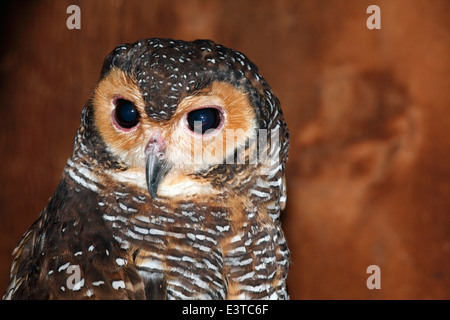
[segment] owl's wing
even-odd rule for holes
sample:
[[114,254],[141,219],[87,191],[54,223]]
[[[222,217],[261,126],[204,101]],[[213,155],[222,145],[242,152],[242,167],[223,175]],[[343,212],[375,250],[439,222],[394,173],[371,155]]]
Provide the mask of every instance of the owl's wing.
[[133,263],[129,258],[126,251],[120,248],[103,222],[101,213],[92,204],[97,203],[95,196],[90,190],[82,189],[75,195],[69,195],[67,185],[63,179],[47,206],[43,211],[39,218],[25,234],[13,253],[14,259],[11,270],[11,278],[4,299],[145,299],[144,284]]

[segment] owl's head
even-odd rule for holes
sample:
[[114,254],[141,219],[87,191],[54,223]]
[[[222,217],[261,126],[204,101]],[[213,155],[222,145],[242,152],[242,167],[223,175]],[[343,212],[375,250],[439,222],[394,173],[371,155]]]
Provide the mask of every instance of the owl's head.
[[[153,198],[186,195],[216,194],[226,181],[231,181],[245,169],[258,168],[261,153],[284,168],[288,150],[288,133],[278,101],[265,81],[258,73],[257,67],[241,53],[205,40],[189,42],[166,39],[148,39],[117,47],[106,57],[98,84],[82,115],[82,123],[76,143],[77,150],[94,160],[105,174],[113,174],[117,181],[148,189]],[[274,147],[274,135],[278,148]]]

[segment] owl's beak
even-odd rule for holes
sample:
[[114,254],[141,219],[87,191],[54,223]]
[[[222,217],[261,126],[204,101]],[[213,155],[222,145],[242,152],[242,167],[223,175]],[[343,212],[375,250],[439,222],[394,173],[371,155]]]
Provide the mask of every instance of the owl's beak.
[[157,139],[153,139],[148,145],[145,151],[146,157],[146,179],[147,185],[149,192],[154,199],[157,198],[158,187],[160,183],[169,170],[169,166],[165,158],[165,146]]

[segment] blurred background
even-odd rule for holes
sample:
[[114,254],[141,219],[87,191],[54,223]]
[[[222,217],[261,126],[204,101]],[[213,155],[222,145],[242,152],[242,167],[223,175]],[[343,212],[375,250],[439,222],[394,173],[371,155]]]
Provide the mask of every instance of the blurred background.
[[[283,215],[284,229],[293,255],[288,281],[292,299],[450,299],[450,2],[446,0],[276,0],[160,0],[139,0],[63,1],[2,1],[1,7],[0,110],[0,291],[2,295],[7,283],[13,248],[44,207],[58,184],[65,163],[72,151],[74,135],[79,125],[80,113],[98,79],[104,57],[119,43],[134,42],[140,38],[165,37],[188,40],[207,38],[243,52],[256,63],[280,100],[291,134],[291,149],[287,170],[288,206]],[[66,8],[73,3],[81,8],[81,30],[68,30]],[[381,30],[368,30],[366,8],[374,3],[381,8]],[[369,290],[366,285],[368,265],[379,265],[381,272],[381,289]]]

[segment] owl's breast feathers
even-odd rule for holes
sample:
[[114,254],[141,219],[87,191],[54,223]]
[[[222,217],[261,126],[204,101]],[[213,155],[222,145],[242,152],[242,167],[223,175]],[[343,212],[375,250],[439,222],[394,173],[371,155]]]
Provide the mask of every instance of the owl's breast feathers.
[[11,281],[4,298],[25,299],[143,299],[147,298],[168,299],[229,299],[288,298],[285,283],[288,266],[288,250],[281,228],[269,218],[262,218],[262,208],[253,207],[244,196],[230,199],[224,195],[195,202],[188,199],[174,203],[162,200],[153,202],[149,195],[137,190],[130,190],[125,184],[115,188],[104,187],[110,192],[101,195],[79,184],[66,173],[50,202],[16,248]]

